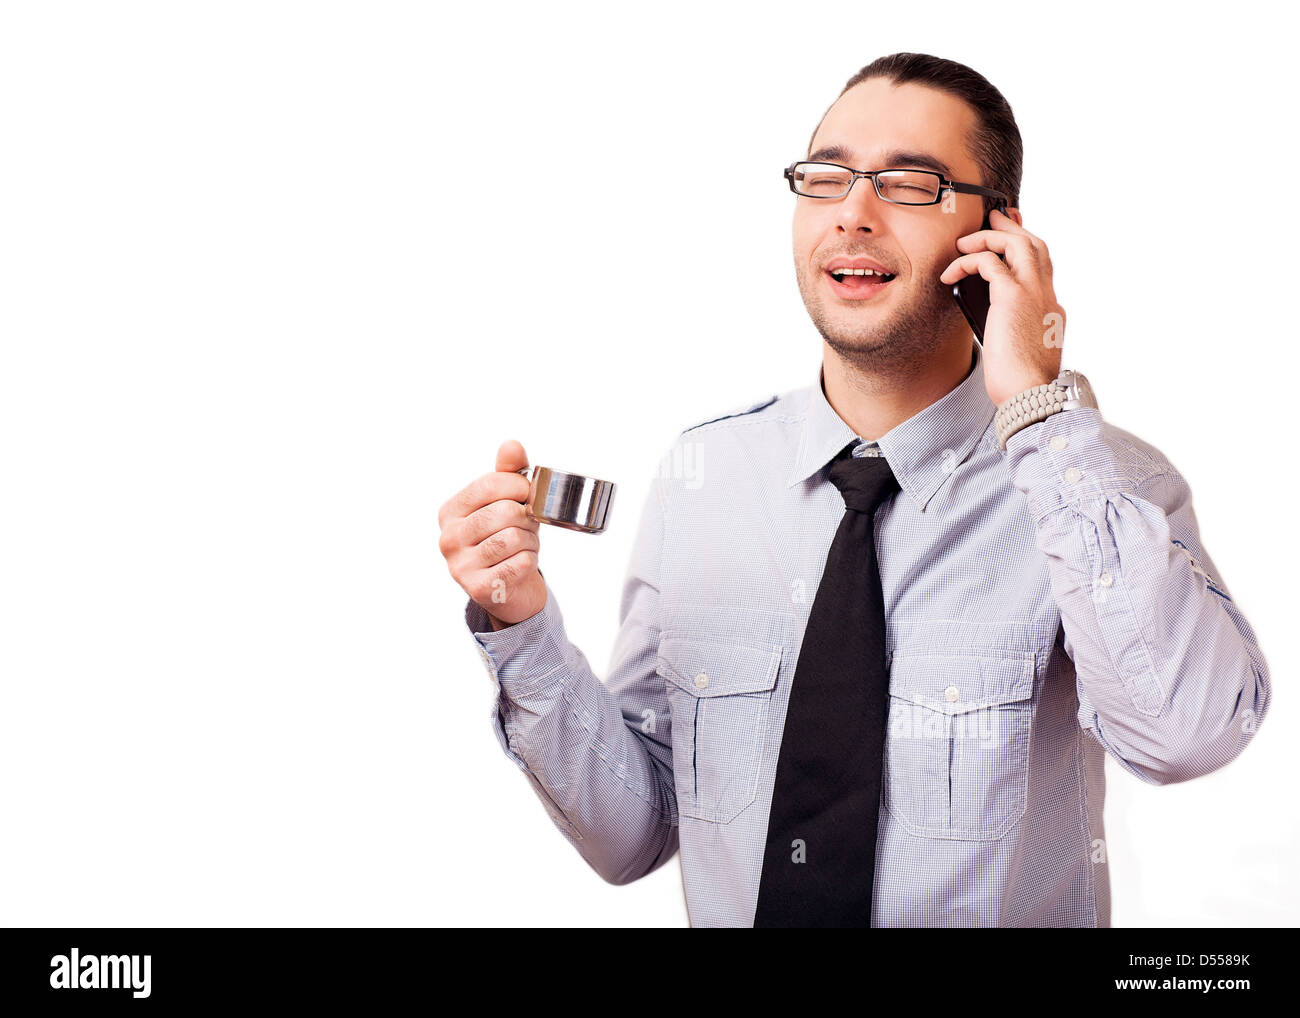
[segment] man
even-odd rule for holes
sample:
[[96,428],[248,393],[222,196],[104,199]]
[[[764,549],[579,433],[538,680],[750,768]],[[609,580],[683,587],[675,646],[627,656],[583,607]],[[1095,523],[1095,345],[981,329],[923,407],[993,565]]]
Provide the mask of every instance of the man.
[[[537,567],[538,525],[524,513],[526,459],[518,442],[501,445],[496,467],[442,506],[440,548],[469,599],[464,618],[499,689],[492,720],[503,749],[524,772],[559,828],[602,878],[621,885],[653,872],[679,849],[690,922],[698,926],[1109,926],[1109,886],[1102,820],[1105,752],[1141,781],[1162,784],[1192,779],[1229,763],[1251,738],[1269,705],[1269,673],[1253,633],[1201,544],[1188,485],[1159,450],[1104,420],[1084,378],[1061,373],[1063,310],[1054,296],[1049,250],[1018,213],[1021,139],[1006,99],[971,68],[922,54],[893,54],[855,74],[814,132],[806,159],[786,172],[795,197],[794,258],[799,291],[825,343],[819,381],[685,430],[670,451],[646,501],[620,604],[621,628],[604,685],[566,636],[558,601]],[[981,346],[952,296],[953,283],[975,275],[986,281],[990,303]]]

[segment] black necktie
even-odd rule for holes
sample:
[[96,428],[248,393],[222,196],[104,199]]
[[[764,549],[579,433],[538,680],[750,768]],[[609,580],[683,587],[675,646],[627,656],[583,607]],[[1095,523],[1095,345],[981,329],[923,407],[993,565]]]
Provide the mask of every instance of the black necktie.
[[885,658],[885,620],[873,525],[874,510],[900,488],[884,457],[850,457],[847,448],[833,463],[828,474],[844,498],[846,509],[831,546],[805,631],[792,685],[779,755],[754,927],[870,926],[882,761],[888,706],[888,675]]

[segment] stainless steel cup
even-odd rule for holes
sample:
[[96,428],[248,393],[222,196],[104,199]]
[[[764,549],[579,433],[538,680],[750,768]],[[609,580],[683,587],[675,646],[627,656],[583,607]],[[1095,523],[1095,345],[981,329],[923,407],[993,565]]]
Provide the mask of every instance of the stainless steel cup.
[[616,487],[615,483],[534,465],[517,471],[530,480],[530,495],[525,505],[528,516],[543,523],[586,533],[600,533],[605,530]]

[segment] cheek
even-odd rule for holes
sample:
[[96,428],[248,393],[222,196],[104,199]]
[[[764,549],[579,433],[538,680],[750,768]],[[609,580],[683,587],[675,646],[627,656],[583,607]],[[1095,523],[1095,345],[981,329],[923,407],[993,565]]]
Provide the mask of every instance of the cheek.
[[819,216],[815,213],[819,210],[802,208],[797,209],[793,217],[791,233],[796,250],[809,254],[819,241],[827,235],[829,225],[824,214]]
[[797,260],[802,264],[806,264],[814,246],[811,238],[805,230],[796,225],[792,232],[793,250]]
[[927,275],[936,276],[959,255],[954,242],[950,253],[946,246],[947,240],[927,235],[909,240],[903,239],[904,250],[908,252],[905,264],[912,275]]

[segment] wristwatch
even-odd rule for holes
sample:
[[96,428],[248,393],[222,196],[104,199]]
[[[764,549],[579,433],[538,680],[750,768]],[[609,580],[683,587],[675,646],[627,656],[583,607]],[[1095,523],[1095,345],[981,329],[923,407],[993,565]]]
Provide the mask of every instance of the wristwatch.
[[994,416],[994,423],[1000,450],[1005,451],[1007,441],[1013,434],[1060,411],[1080,407],[1099,408],[1089,380],[1080,372],[1065,368],[1056,379],[1051,382],[1029,388],[1015,395],[999,406]]

